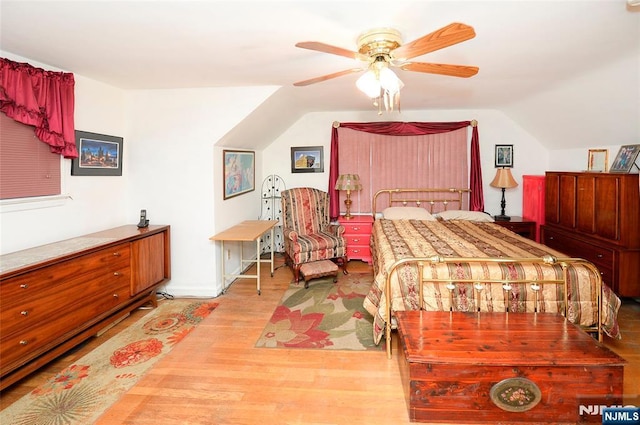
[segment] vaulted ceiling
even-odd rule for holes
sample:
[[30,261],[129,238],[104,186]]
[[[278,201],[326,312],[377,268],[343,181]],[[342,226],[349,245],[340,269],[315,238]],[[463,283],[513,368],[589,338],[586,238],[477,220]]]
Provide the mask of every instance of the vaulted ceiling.
[[[2,0],[0,7],[0,49],[124,89],[153,89],[237,86],[279,86],[270,102],[295,111],[295,115],[317,111],[372,110],[372,120],[378,119],[370,100],[355,89],[358,72],[305,87],[293,87],[294,82],[360,66],[354,59],[294,47],[299,41],[317,41],[356,51],[356,39],[362,32],[375,27],[391,27],[400,31],[406,43],[456,21],[474,27],[476,38],[415,58],[416,61],[479,66],[479,73],[471,79],[404,71],[397,71],[405,86],[401,94],[401,109],[499,109],[552,148],[562,142],[567,148],[603,144],[639,143],[640,131],[640,7],[629,6],[625,0],[539,1],[303,1],[60,1]],[[603,134],[613,140],[603,142]],[[402,114],[390,118],[402,120]]]

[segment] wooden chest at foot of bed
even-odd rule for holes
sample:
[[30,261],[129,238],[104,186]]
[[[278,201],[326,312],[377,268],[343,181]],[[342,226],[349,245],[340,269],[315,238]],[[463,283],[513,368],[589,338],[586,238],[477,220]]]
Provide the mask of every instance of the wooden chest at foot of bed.
[[561,316],[550,314],[479,313],[410,311],[395,312],[397,319],[401,353],[396,353],[400,366],[411,421],[461,424],[466,423],[516,424],[521,423],[601,423],[600,417],[581,412],[580,405],[613,405],[622,403],[624,360]]

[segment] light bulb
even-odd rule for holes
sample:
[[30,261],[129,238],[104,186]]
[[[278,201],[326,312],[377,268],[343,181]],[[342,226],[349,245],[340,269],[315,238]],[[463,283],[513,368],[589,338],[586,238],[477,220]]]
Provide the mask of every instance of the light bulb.
[[385,67],[380,70],[380,84],[383,89],[389,93],[394,94],[399,92],[403,85],[402,81],[400,80],[394,72],[387,67]]
[[370,69],[359,78],[356,82],[357,88],[367,95],[370,98],[376,98],[380,96],[380,89],[381,91],[380,83],[378,80],[374,71]]

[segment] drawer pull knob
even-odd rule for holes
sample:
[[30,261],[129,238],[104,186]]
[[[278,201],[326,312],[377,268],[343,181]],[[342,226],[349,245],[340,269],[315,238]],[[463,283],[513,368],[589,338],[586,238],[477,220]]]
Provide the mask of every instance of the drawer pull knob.
[[118,257],[121,256],[120,252],[114,252],[113,255],[114,256]]
[[551,236],[550,235],[549,240],[554,240],[554,238],[555,237]]
[[113,275],[116,276],[120,276],[120,273],[118,272],[114,272]]
[[353,239],[353,242],[358,242],[361,240],[359,239]]
[[27,345],[28,343],[28,341],[26,340],[20,340],[19,344],[23,346]]
[[29,312],[26,310],[22,310],[20,314],[23,316],[28,316]]
[[360,228],[359,227],[355,227],[354,225],[353,230],[356,231],[360,230]]
[[21,283],[20,288],[26,289],[28,288],[28,284],[22,284]]
[[597,258],[603,258],[603,255],[601,254],[597,254]]
[[119,299],[117,298],[119,298],[119,294],[115,293],[113,294],[113,298]]

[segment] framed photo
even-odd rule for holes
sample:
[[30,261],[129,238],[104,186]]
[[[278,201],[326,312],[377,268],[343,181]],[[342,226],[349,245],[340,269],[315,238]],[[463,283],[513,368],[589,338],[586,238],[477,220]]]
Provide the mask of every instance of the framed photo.
[[505,167],[512,168],[513,166],[513,145],[495,145],[495,168],[501,167]]
[[635,163],[637,158],[640,151],[640,144],[635,145],[625,145],[621,147],[611,167],[610,172],[617,172],[628,173],[632,170],[634,166],[638,169],[640,169]]
[[587,171],[594,172],[607,172],[608,168],[608,149],[590,149],[588,159],[588,166]]
[[323,146],[309,146],[307,147],[291,147],[291,173],[305,173],[324,172]]
[[223,183],[224,181],[223,196],[224,200],[255,190],[255,152],[247,151],[223,150]]
[[100,134],[82,131],[75,131],[76,146],[79,156],[73,159],[71,165],[71,175],[84,176],[122,176],[123,145],[123,138],[119,137]]

